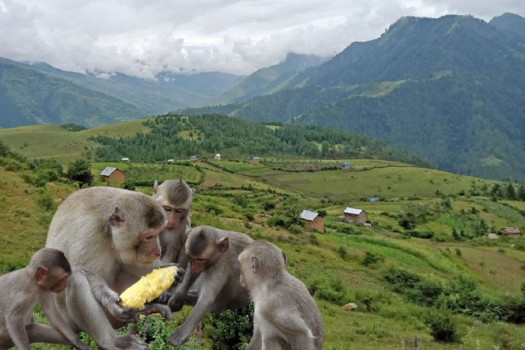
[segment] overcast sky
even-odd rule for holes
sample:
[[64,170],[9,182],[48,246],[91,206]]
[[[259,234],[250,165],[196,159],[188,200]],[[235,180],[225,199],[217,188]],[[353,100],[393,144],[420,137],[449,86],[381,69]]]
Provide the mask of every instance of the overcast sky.
[[4,0],[0,0],[0,56],[19,61],[42,61],[64,70],[107,73],[116,71],[140,77],[153,77],[161,70],[177,71],[182,68],[188,71],[220,71],[238,74],[249,74],[257,69],[275,64],[283,60],[288,52],[329,56],[336,54],[353,42],[375,39],[401,16],[438,17],[447,14],[469,14],[487,21],[508,11],[525,17],[525,0],[264,0]]

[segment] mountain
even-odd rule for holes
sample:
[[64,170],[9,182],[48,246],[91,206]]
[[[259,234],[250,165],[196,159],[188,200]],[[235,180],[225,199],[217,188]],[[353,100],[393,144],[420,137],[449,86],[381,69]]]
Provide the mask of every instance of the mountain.
[[375,138],[382,139],[416,154],[442,170],[491,178],[525,181],[525,87],[525,47],[517,38],[516,30],[525,24],[525,19],[515,15],[505,15],[493,20],[491,24],[470,16],[447,15],[437,19],[409,17],[401,18],[377,39],[366,42],[356,42],[325,63],[301,72],[288,81],[285,88],[273,94],[256,97],[242,104],[229,106],[230,115],[253,121],[272,121],[343,128],[367,134]]
[[239,103],[244,102],[256,96],[273,93],[287,86],[287,82],[297,76],[298,73],[310,67],[318,66],[328,59],[319,56],[311,55],[302,55],[294,53],[289,53],[284,61],[276,65],[260,69],[248,76],[244,78],[237,84],[217,97],[209,104],[230,103]]
[[518,15],[510,13],[505,13],[502,15],[494,18],[488,23],[495,27],[499,30],[505,33],[519,42],[523,45],[525,42],[525,22],[522,17]]
[[164,113],[180,108],[198,105],[230,88],[239,78],[238,76],[217,72],[186,74],[160,73],[155,80],[140,79],[119,73],[109,74],[84,74],[59,70],[45,63],[26,64],[5,59],[0,59],[0,127],[9,127],[47,123],[57,124],[68,123],[76,123],[90,127]]

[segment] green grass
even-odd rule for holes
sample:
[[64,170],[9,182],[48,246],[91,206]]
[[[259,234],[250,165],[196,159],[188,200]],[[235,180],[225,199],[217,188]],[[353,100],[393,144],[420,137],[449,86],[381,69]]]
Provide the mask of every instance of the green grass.
[[[392,162],[371,159],[317,160],[262,159],[260,164],[250,164],[248,159],[199,162],[190,166],[183,164],[145,164],[133,162],[133,155],[124,155],[131,158],[131,163],[92,163],[92,171],[96,176],[107,166],[115,166],[125,171],[128,177],[147,182],[155,180],[185,179],[197,190],[192,209],[193,225],[208,225],[249,234],[254,238],[269,240],[282,248],[288,258],[288,269],[308,286],[318,288],[315,297],[323,316],[325,349],[404,349],[404,342],[418,336],[421,349],[520,349],[525,342],[525,327],[498,322],[484,323],[474,317],[454,316],[463,336],[460,343],[447,344],[435,342],[423,320],[429,309],[408,301],[406,297],[394,292],[382,275],[392,265],[424,276],[449,280],[461,275],[472,277],[486,295],[493,297],[519,298],[525,272],[525,238],[489,240],[482,236],[473,238],[476,227],[483,218],[490,230],[510,226],[525,228],[525,203],[517,201],[493,201],[489,198],[469,196],[470,188],[492,187],[495,182]],[[23,181],[23,172],[11,172],[0,166],[0,265],[3,272],[24,266],[35,251],[44,245],[49,216],[38,203],[40,194],[37,188]],[[89,135],[132,135],[139,130],[147,131],[139,121],[73,133],[54,126],[43,126],[0,130],[0,138],[16,151],[30,157],[54,157],[63,162],[83,155],[90,148]],[[290,219],[303,209],[326,210],[325,233],[309,233],[300,229],[293,234],[285,227],[268,225],[273,215],[282,215]],[[342,223],[338,218],[347,206],[365,210],[373,228],[365,229],[362,225]],[[58,205],[78,186],[65,183],[48,183],[45,189]],[[320,168],[344,162],[351,161],[351,170],[302,171],[313,165]],[[398,223],[408,212],[415,215],[415,227],[408,231]],[[190,308],[186,308],[183,312],[175,314],[175,321],[167,325],[167,334],[182,322]],[[363,258],[367,252],[383,258],[379,263],[363,266]],[[428,239],[409,238],[410,231],[433,232],[435,237]],[[358,302],[359,309],[353,312],[342,310],[341,306],[349,302]],[[453,229],[472,235],[455,242],[452,236]],[[373,312],[367,311],[362,302],[366,299],[372,300]],[[152,187],[146,186],[136,188],[151,195]],[[56,349],[53,345],[36,345],[37,349]],[[380,202],[368,202],[368,197],[381,197]],[[205,334],[205,349],[211,348]],[[186,349],[198,348],[193,342]],[[337,302],[326,299],[330,297],[337,298]]]
[[0,139],[8,145],[12,150],[29,158],[54,158],[65,164],[80,158],[86,158],[90,150],[92,155],[99,144],[88,140],[93,136],[122,137],[126,137],[134,135],[138,132],[148,132],[149,129],[143,125],[143,119],[126,122],[74,132],[69,131],[57,125],[41,125],[4,129],[0,129]]

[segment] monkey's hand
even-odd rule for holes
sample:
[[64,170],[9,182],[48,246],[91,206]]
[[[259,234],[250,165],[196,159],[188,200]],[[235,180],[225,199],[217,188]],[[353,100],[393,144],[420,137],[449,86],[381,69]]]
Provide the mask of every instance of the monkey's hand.
[[140,311],[140,314],[146,316],[157,313],[160,313],[164,319],[169,320],[173,319],[172,318],[172,313],[168,306],[156,303],[151,303],[153,304],[148,304],[145,308],[145,309]]
[[169,291],[165,291],[167,292],[162,293],[157,300],[157,302],[161,304],[165,304],[166,305],[169,301],[171,297],[171,292]]
[[169,299],[168,304],[169,308],[173,311],[171,312],[177,312],[181,310],[184,305],[185,297],[184,293],[179,291],[176,291],[174,295]]
[[89,282],[93,294],[96,300],[115,318],[126,323],[133,322],[137,316],[137,311],[132,308],[122,307],[120,304],[121,300],[119,294],[109,288],[105,282],[98,276],[88,272],[84,272]]
[[110,307],[106,307],[112,316],[121,321],[128,323],[136,321],[139,313],[139,311],[135,309],[121,306],[121,301],[119,297],[114,303],[112,303]]

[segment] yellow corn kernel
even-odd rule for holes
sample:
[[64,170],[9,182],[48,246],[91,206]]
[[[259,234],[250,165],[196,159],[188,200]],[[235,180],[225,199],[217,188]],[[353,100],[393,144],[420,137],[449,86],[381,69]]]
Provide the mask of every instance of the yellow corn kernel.
[[173,284],[175,280],[175,278],[178,268],[177,266],[172,266],[168,267],[153,270],[152,272],[145,276],[141,277],[141,279],[124,291],[120,296],[122,306],[137,309],[143,309],[146,302],[149,302],[157,298]]

